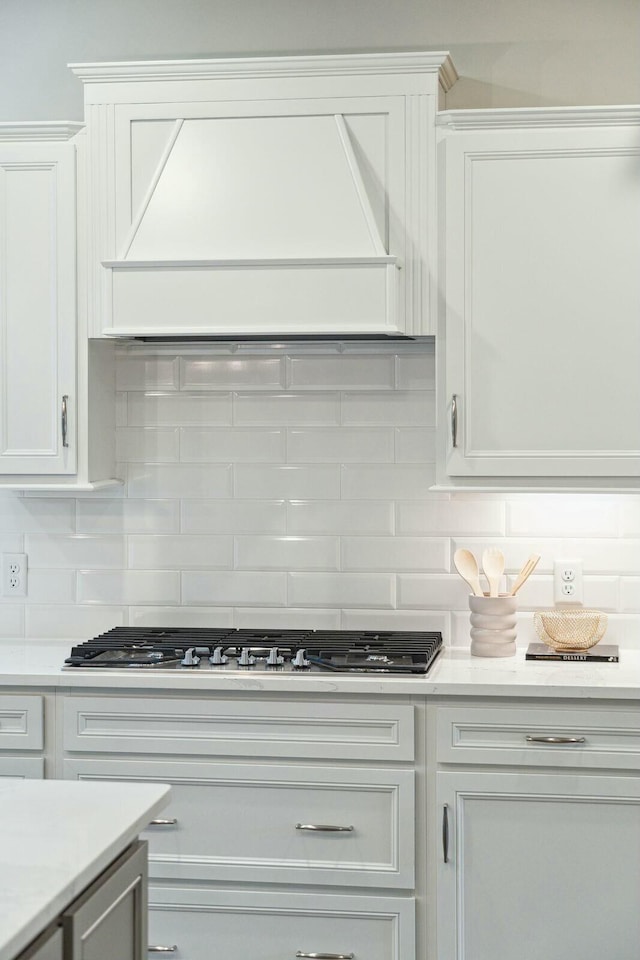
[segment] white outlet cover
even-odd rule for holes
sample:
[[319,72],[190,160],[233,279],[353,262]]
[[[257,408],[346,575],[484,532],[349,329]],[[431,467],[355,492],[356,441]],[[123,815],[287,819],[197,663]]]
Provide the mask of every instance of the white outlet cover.
[[559,605],[583,605],[583,562],[579,559],[562,559],[554,561],[554,604]]

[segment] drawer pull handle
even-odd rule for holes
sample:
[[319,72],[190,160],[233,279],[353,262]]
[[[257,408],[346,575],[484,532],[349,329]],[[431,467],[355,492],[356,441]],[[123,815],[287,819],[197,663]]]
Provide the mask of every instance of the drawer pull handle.
[[313,960],[354,960],[355,956],[354,953],[343,954],[327,953],[316,953],[314,952],[310,953],[299,951],[294,955],[298,958],[313,958]]
[[[307,831],[332,832],[353,832],[354,828],[353,825],[345,826],[325,824],[306,824],[298,823],[294,826],[296,830]],[[317,956],[313,954],[298,954],[301,956]]]
[[586,737],[550,736],[536,736],[526,735],[526,741],[528,742],[548,744],[581,744],[586,742]]
[[442,831],[443,861],[445,864],[449,862],[448,850],[449,846],[449,836],[448,813],[448,805],[444,803],[443,808]]
[[177,945],[168,946],[162,945],[149,945],[147,949],[149,953],[172,953],[177,951],[178,949]]
[[161,826],[176,825],[178,821],[177,822],[177,818],[159,818],[151,821],[149,825],[152,826]]

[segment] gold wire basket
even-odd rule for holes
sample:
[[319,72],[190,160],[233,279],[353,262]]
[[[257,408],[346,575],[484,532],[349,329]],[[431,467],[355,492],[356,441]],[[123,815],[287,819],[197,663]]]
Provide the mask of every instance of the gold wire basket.
[[596,610],[580,609],[582,610],[554,610],[535,612],[534,617],[534,625],[539,638],[550,647],[555,650],[575,651],[588,649],[598,643],[604,635],[607,627],[607,615],[600,611]]

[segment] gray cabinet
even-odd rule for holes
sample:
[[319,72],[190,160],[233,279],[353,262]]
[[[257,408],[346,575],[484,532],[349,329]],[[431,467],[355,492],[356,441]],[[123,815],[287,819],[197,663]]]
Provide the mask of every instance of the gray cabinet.
[[61,926],[56,925],[43,932],[33,944],[16,959],[18,960],[63,960],[63,932]]

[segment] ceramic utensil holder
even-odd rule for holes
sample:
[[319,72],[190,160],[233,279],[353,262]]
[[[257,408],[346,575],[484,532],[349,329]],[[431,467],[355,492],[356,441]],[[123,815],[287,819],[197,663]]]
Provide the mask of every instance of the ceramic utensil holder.
[[494,597],[469,595],[470,619],[471,655],[482,657],[509,657],[515,655],[516,649],[515,639],[517,631],[516,626],[517,598],[509,595]]

